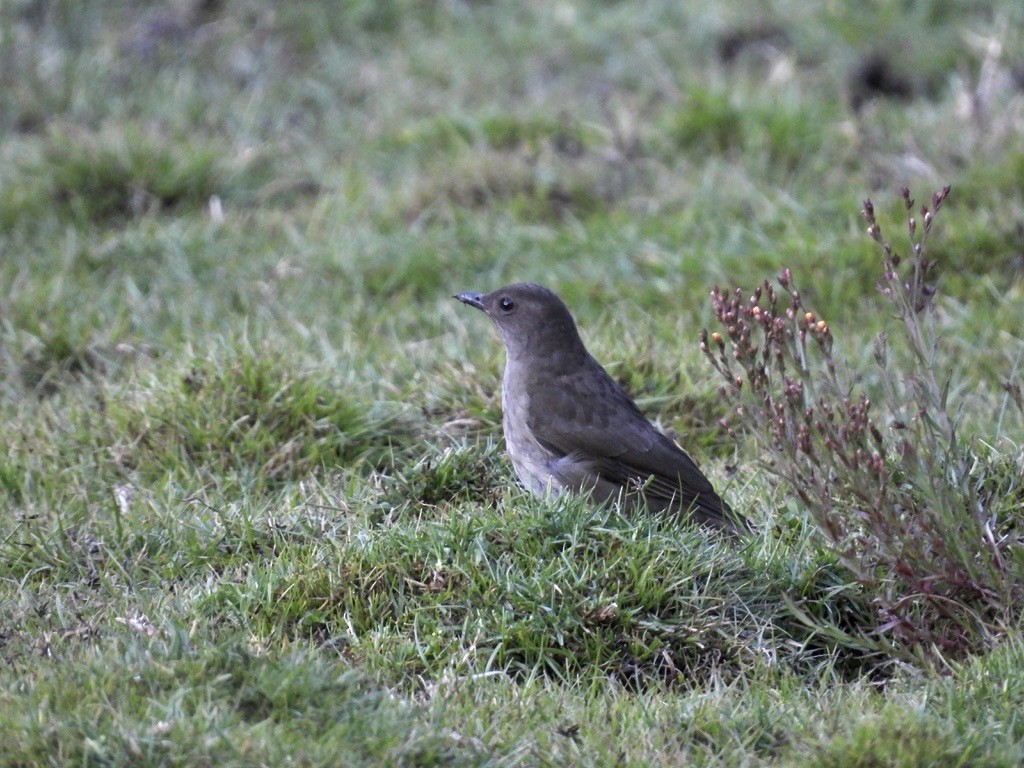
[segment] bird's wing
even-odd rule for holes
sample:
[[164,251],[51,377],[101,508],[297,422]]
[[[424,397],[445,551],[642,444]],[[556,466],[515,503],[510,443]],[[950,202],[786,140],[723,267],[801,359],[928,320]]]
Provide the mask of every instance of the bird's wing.
[[664,507],[674,502],[684,507],[693,503],[715,516],[722,513],[724,505],[707,479],[690,457],[673,442],[652,426],[622,389],[595,362],[593,368],[585,368],[576,375],[560,377],[549,385],[532,389],[528,414],[528,425],[533,435],[546,449],[559,456],[570,456],[587,465],[603,479],[627,489],[639,489],[650,502],[662,501]]

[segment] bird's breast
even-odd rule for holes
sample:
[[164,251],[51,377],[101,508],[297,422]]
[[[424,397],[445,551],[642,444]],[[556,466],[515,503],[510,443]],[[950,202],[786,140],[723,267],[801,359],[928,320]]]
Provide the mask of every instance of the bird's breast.
[[561,491],[561,485],[553,472],[553,466],[558,457],[542,446],[530,427],[531,389],[506,371],[502,393],[503,427],[507,451],[517,475],[525,487],[535,495],[542,495],[548,491]]

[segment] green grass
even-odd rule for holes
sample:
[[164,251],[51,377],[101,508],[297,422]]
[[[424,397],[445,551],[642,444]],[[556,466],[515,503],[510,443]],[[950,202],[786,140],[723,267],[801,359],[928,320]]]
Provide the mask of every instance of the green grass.
[[[850,572],[774,477],[751,435],[732,439],[717,426],[729,409],[697,344],[701,327],[713,330],[712,285],[751,289],[788,266],[881,418],[887,410],[871,348],[892,314],[876,292],[881,260],[857,211],[870,196],[887,235],[900,232],[902,185],[924,200],[944,183],[954,188],[928,243],[938,263],[938,368],[949,377],[954,412],[977,460],[973,476],[1019,561],[1021,414],[1005,399],[1002,382],[1019,383],[1022,195],[1021,90],[1011,76],[1024,57],[1016,2],[873,2],[870,10],[773,0],[751,13],[749,4],[609,3],[225,2],[156,4],[97,0],[43,4],[17,0],[0,5],[0,652],[0,765],[651,765],[1018,766],[1024,753],[1021,627],[1011,621],[968,655],[888,654],[875,587]],[[687,446],[728,500],[751,517],[756,531],[740,549],[665,520],[589,506],[583,499],[536,500],[517,488],[500,439],[502,347],[487,320],[449,297],[518,280],[544,281],[566,298],[591,349],[657,422]],[[892,49],[909,98],[876,97],[851,110],[856,62]],[[983,66],[987,38],[1001,43],[1002,57]],[[751,41],[721,58],[727,39]],[[995,67],[994,92],[977,85]]]

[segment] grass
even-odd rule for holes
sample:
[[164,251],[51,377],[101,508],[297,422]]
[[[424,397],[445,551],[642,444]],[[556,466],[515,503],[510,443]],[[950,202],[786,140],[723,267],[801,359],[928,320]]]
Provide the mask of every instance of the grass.
[[[698,345],[701,328],[714,329],[713,285],[750,291],[788,266],[807,306],[828,319],[837,358],[895,445],[873,343],[893,312],[876,290],[883,260],[858,211],[869,196],[886,237],[904,227],[903,185],[920,197],[953,185],[927,243],[936,282],[934,371],[972,465],[963,490],[1000,517],[1000,555],[1019,567],[1021,414],[1011,400],[1021,358],[1021,11],[1010,1],[873,4],[871,13],[832,4],[726,3],[704,10],[673,3],[294,3],[285,8],[257,0],[166,4],[95,1],[0,5],[0,687],[0,765],[653,765],[1018,766],[1023,752],[1020,622],[1006,611],[971,648],[908,649],[880,618],[880,608],[908,605],[862,571],[884,537],[864,538],[853,552],[820,534],[813,505],[778,480],[754,431],[731,437],[717,426],[731,409]],[[659,518],[591,507],[582,499],[536,500],[516,487],[500,440],[502,348],[489,325],[449,296],[531,278],[555,287],[574,311],[589,347],[662,427],[676,435],[756,530],[740,549]],[[941,482],[934,483],[952,550],[972,552]],[[899,382],[913,360],[892,343],[887,364]],[[888,91],[864,72],[886,69]]]

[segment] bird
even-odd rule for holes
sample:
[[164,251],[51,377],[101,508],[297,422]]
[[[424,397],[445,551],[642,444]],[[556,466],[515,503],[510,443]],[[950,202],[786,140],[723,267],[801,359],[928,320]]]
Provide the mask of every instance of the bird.
[[535,496],[568,492],[588,493],[597,502],[619,501],[629,511],[644,505],[652,512],[677,513],[700,525],[736,538],[748,532],[750,524],[721,498],[690,456],[646,418],[631,398],[587,350],[568,307],[553,291],[536,283],[511,284],[488,293],[461,292],[452,297],[489,315],[505,344],[506,360],[502,383],[502,422],[507,452],[520,482]]

